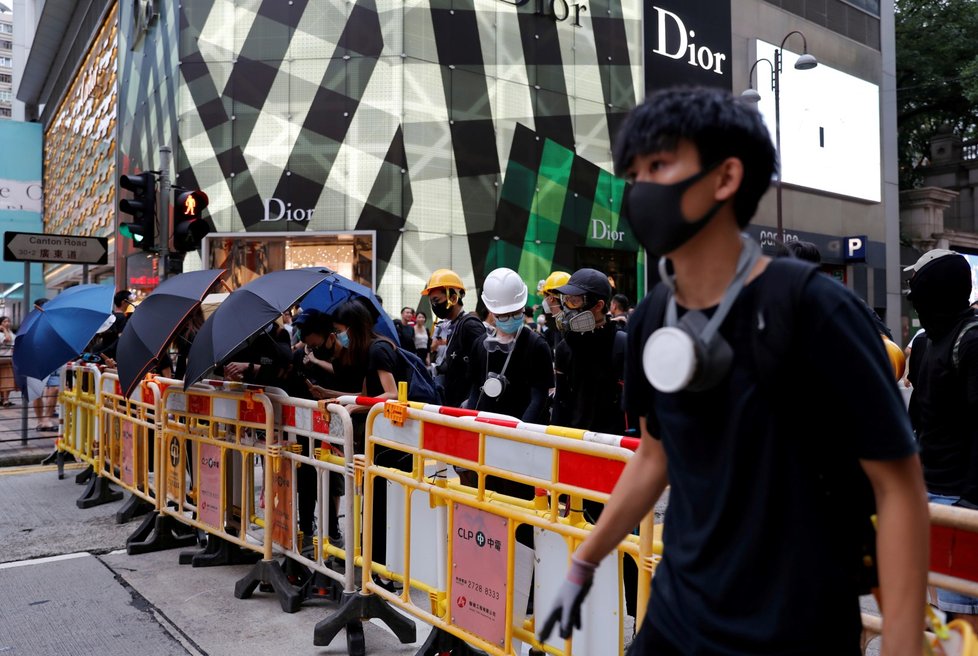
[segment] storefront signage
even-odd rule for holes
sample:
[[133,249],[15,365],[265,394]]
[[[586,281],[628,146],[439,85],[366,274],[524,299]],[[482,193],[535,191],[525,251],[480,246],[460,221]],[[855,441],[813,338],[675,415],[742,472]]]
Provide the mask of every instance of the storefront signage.
[[729,0],[648,0],[645,6],[646,92],[676,85],[703,85],[730,88],[731,15]]
[[625,231],[615,231],[605,220],[597,218],[591,218],[591,238],[594,240],[603,240],[613,242],[625,242]]
[[31,182],[4,179],[0,178],[0,210],[4,210],[42,212],[42,188],[39,181]]
[[315,209],[311,208],[306,209],[292,208],[292,203],[276,198],[268,198],[263,201],[264,211],[263,222],[291,221],[302,222],[311,220]]

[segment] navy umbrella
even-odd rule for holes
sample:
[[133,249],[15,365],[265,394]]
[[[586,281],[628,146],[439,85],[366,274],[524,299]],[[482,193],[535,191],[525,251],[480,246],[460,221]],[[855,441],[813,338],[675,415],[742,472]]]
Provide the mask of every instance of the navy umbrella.
[[25,319],[18,330],[14,346],[13,359],[15,374],[20,389],[26,389],[26,377],[43,380],[60,367],[81,354],[97,332],[112,315],[114,288],[104,285],[87,284],[68,288],[41,307],[36,307]]
[[376,319],[375,329],[377,333],[388,337],[393,340],[395,344],[399,343],[399,337],[392,321],[375,295],[369,288],[336,273],[332,273],[307,294],[301,302],[302,310],[312,309],[331,314],[343,303],[354,298],[359,298],[369,302],[368,308]]
[[185,390],[203,378],[208,372],[242,347],[252,337],[281,316],[283,312],[293,306],[314,287],[333,273],[327,268],[304,268],[271,272],[260,277],[232,292],[203,324],[190,349],[184,383]]
[[124,396],[128,398],[139,382],[158,362],[168,344],[224,273],[223,268],[184,273],[170,278],[163,282],[138,305],[126,323],[116,349],[116,357],[121,388]]

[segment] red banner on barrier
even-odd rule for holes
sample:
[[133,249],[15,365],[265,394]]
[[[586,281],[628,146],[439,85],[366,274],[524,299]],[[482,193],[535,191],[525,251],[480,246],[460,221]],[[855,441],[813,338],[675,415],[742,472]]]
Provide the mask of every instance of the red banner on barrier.
[[507,568],[508,556],[507,523],[506,519],[478,509],[453,503],[452,546],[453,566],[451,622],[460,628],[495,645],[503,645],[506,631]]
[[203,415],[207,416],[211,414],[211,397],[191,394],[187,396],[187,410],[188,414]]
[[930,571],[974,581],[978,580],[978,534],[963,530],[944,526],[931,525],[930,554]]
[[560,450],[558,464],[558,478],[560,483],[576,486],[586,489],[607,493],[611,493],[624,468],[625,463],[600,457]]
[[201,444],[199,448],[199,475],[200,479],[198,488],[200,497],[198,505],[199,513],[199,521],[220,531],[224,529],[222,518],[220,496],[222,483],[221,468],[221,450],[219,446],[208,444]]
[[241,421],[255,423],[266,423],[266,415],[264,405],[256,401],[243,400],[239,402],[239,417]]
[[320,411],[317,410],[312,412],[312,430],[319,433],[328,434],[329,432],[330,417],[328,412]]
[[474,432],[433,423],[423,422],[423,448],[432,451],[473,461],[478,461],[479,447],[479,434]]

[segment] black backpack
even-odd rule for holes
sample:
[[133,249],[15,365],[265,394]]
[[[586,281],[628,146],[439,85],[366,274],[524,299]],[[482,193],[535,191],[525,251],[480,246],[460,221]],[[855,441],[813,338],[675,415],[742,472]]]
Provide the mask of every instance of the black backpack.
[[397,354],[407,375],[408,389],[408,399],[412,401],[438,405],[442,403],[441,396],[430,373],[420,358],[414,353],[403,348],[397,347]]
[[[791,258],[778,258],[770,262],[757,294],[752,339],[752,348],[761,388],[775,400],[781,394],[789,392],[783,382],[786,368],[792,366],[792,339],[796,331],[796,319],[800,311],[804,288],[817,271],[815,264]],[[865,594],[878,585],[876,562],[875,497],[869,480],[857,463],[850,469],[843,470],[832,466],[831,454],[813,454],[822,464],[818,476],[829,504],[840,509],[838,533],[849,539],[858,534],[860,562],[853,565],[853,575],[860,594]],[[653,330],[663,325],[666,307],[671,293],[667,286],[660,282],[652,292],[647,322]]]

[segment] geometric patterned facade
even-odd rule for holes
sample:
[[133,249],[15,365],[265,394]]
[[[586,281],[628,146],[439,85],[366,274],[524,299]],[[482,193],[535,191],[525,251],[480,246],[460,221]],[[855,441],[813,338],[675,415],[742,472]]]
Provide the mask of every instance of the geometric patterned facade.
[[[550,193],[568,194],[567,183],[534,185],[519,212],[502,200],[512,162],[535,148],[569,165],[577,161],[574,180],[590,180],[587,193],[613,194],[598,207],[590,196],[585,204],[616,222],[619,205],[609,180],[611,138],[624,115],[637,101],[642,88],[642,4],[634,0],[594,0],[578,3],[529,1],[520,6],[505,0],[250,0],[196,0],[183,3],[159,3],[161,12],[135,49],[130,3],[120,3],[120,82],[140,80],[125,93],[119,167],[150,168],[159,143],[174,143],[176,184],[203,189],[210,196],[209,214],[217,232],[376,230],[378,289],[390,306],[413,303],[431,270],[450,266],[470,285],[478,284],[490,268],[504,264],[519,269],[531,288],[552,261],[571,269],[566,247],[596,245],[635,251],[631,243],[594,244],[587,228],[560,229],[561,215],[534,210],[554,206]],[[534,253],[514,261],[514,249]],[[156,78],[142,80],[148,68]]]

